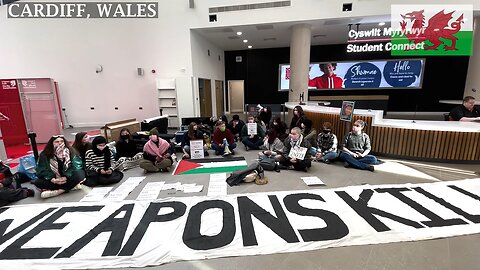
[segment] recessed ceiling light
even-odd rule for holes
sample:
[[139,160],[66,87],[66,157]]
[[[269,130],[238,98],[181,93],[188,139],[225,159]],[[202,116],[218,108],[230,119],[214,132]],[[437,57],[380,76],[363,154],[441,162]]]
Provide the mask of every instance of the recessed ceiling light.
[[242,32],[240,31],[239,30],[236,34],[240,36],[241,34],[242,36]]
[[246,43],[249,41],[246,39],[244,39],[243,42]]
[[248,48],[251,49],[252,47],[252,45],[248,45]]
[[385,22],[381,22],[377,25],[382,26],[386,25],[385,24]]

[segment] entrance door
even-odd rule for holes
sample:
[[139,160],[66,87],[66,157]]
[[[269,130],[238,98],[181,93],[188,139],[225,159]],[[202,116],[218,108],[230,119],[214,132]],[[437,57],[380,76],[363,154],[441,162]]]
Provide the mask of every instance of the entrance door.
[[211,85],[211,81],[209,80],[203,79],[199,79],[199,87],[200,109],[200,116],[203,117],[211,117],[212,115],[212,100]]
[[216,104],[216,115],[219,116],[223,115],[225,113],[224,100],[224,94],[223,81],[220,81],[216,80],[215,83]]
[[228,81],[228,90],[229,106],[229,110],[230,114],[235,113],[243,113],[244,111],[244,81],[242,80],[230,80],[232,81]]
[[29,80],[20,80],[20,90],[25,114],[26,124],[29,131],[37,133],[37,143],[46,143],[52,135],[62,134],[61,129],[60,114],[59,116],[58,106],[53,89],[53,84],[51,79],[33,79]]
[[0,80],[0,112],[6,116],[9,120],[0,121],[0,127],[2,131],[3,141],[4,144],[7,148],[8,153],[8,146],[28,144],[27,130],[25,125],[25,121],[20,98],[17,80],[13,79],[9,80]]

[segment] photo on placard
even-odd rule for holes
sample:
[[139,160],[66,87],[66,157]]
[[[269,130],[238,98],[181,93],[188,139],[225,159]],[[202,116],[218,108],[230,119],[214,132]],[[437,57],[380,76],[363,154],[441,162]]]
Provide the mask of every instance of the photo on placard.
[[343,101],[340,113],[340,120],[344,121],[351,122],[352,120],[354,109],[355,102],[351,101]]

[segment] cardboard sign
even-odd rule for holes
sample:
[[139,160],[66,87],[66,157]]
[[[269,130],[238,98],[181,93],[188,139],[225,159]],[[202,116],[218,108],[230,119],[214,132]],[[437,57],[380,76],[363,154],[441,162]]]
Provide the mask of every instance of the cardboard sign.
[[247,123],[247,134],[250,135],[257,135],[257,123]]
[[204,151],[203,140],[191,140],[190,143],[190,155],[192,159],[203,159],[204,157]]
[[352,120],[354,109],[355,102],[351,101],[343,101],[342,106],[340,113],[340,120],[344,121],[351,122]]
[[300,147],[296,146],[291,149],[289,155],[287,155],[291,158],[295,158],[301,160],[303,160],[305,157],[306,153],[308,149],[304,147]]

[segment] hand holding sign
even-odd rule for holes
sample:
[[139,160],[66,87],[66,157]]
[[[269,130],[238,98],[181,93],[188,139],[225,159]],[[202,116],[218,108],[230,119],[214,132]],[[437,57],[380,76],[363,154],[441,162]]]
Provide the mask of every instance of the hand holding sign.
[[294,159],[303,160],[305,157],[307,150],[308,149],[304,147],[300,147],[296,146],[291,149],[289,154],[288,157]]

